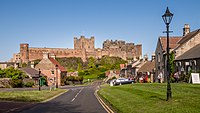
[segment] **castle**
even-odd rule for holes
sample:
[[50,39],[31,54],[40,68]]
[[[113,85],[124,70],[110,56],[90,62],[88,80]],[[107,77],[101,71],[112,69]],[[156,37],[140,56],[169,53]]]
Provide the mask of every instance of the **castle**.
[[20,44],[20,53],[16,54],[13,55],[13,58],[14,62],[18,62],[27,63],[30,61],[43,58],[43,53],[48,53],[52,56],[60,58],[63,57],[80,57],[83,61],[87,61],[85,60],[90,57],[99,58],[106,55],[109,56],[114,56],[119,57],[125,60],[130,59],[137,60],[135,59],[140,59],[142,56],[142,44],[134,45],[134,43],[127,43],[124,41],[119,41],[115,40],[115,41],[110,40],[112,41],[107,40],[103,42],[103,47],[102,49],[94,47],[95,39],[94,37],[89,38],[85,38],[85,36],[80,36],[80,38],[74,37],[74,49],[60,48],[41,48],[29,47],[29,44],[26,43]]

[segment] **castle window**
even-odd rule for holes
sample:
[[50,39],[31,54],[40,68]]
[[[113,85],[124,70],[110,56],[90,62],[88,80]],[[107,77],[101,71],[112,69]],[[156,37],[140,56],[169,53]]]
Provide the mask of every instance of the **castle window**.
[[52,69],[51,74],[54,74],[54,70],[53,71]]

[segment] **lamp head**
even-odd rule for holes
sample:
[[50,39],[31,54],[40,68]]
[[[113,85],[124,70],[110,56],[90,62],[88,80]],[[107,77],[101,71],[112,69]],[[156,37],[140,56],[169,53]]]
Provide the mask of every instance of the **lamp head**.
[[167,26],[168,25],[171,23],[171,22],[173,15],[169,10],[168,6],[164,15],[162,15],[163,20]]

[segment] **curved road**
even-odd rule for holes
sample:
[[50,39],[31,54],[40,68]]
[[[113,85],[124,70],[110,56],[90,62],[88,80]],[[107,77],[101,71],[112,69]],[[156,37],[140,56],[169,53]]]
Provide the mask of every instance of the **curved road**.
[[72,87],[66,88],[70,90],[69,91],[54,99],[45,103],[40,103],[36,105],[31,108],[25,109],[20,112],[21,113],[107,113],[105,109],[104,109],[96,98],[94,94],[94,93],[96,89],[100,84],[100,82],[96,82],[92,84],[93,85],[82,87]]

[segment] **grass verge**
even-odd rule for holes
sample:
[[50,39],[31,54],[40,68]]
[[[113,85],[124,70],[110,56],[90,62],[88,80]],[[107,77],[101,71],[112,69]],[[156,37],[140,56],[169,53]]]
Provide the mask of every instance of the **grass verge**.
[[0,92],[0,100],[9,101],[14,101],[29,102],[41,102],[48,99],[53,97],[57,95],[66,91],[67,90],[61,89],[58,89],[50,91],[49,90],[33,91],[18,91],[4,92]]
[[127,113],[200,113],[200,85],[186,84],[171,84],[172,90],[172,100],[170,101],[166,101],[166,93],[167,87],[166,89],[166,84],[130,84],[126,85],[110,87],[109,85],[104,86],[100,89],[99,93],[104,99],[108,101],[113,108],[118,112]]

